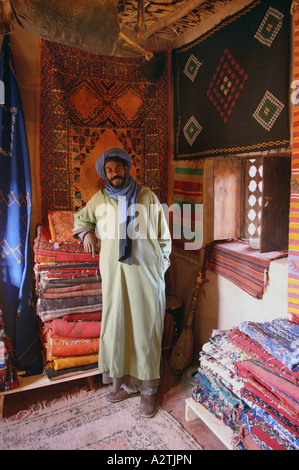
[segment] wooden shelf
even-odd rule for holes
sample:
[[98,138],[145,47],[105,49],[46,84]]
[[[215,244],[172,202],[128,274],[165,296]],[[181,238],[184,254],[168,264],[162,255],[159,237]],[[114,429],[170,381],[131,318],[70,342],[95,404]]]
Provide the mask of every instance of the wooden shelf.
[[211,430],[221,441],[229,450],[233,450],[232,439],[235,435],[235,434],[230,428],[217,418],[210,412],[192,398],[185,399],[185,418],[187,422],[200,418]]
[[61,378],[50,380],[47,376],[43,374],[26,377],[19,377],[20,385],[16,389],[0,392],[0,420],[3,416],[4,399],[6,395],[22,392],[43,387],[52,385],[56,385],[59,383],[66,382],[74,380],[78,380],[84,378],[90,379],[92,376],[99,375],[98,368],[87,372],[67,375]]

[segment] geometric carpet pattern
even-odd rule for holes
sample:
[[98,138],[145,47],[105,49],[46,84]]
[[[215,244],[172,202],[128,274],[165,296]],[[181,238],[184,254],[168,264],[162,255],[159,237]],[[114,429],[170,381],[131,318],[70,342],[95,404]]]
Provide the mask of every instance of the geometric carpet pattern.
[[160,78],[151,80],[142,73],[141,59],[135,59],[101,56],[64,45],[42,41],[41,52],[40,131],[40,169],[42,216],[45,223],[48,210],[76,210],[94,194],[103,183],[99,178],[95,170],[95,162],[99,155],[111,147],[120,147],[129,153],[133,163],[131,174],[139,183],[148,187],[155,192],[161,202],[167,202],[168,162],[168,101],[169,67],[166,67]]
[[222,21],[192,41],[172,50],[172,63],[174,98],[174,159],[179,160],[192,160],[209,157],[268,150],[288,147],[290,141],[289,122],[290,33],[291,25],[291,0],[254,0],[233,15],[225,17]]

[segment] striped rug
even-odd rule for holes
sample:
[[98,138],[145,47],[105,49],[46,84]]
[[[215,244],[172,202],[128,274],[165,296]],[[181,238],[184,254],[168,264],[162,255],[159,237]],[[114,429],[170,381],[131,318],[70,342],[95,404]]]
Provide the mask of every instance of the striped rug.
[[208,269],[209,269],[223,276],[254,297],[261,299],[268,282],[268,275],[270,263],[272,260],[287,256],[287,254],[282,252],[274,252],[260,253],[250,248],[247,243],[239,241],[230,241],[228,242],[216,242],[211,245],[208,260]]
[[203,208],[202,204],[203,200],[203,186],[204,160],[201,159],[195,162],[176,162],[174,169],[173,196],[173,202],[177,207],[180,213],[180,217],[173,217],[173,244],[180,249],[189,250],[194,253],[199,251],[202,238],[202,234]]
[[[291,192],[289,222],[289,257],[288,280],[288,316],[289,320],[299,323],[299,104],[295,103],[293,113],[292,146],[293,151],[292,158]],[[293,13],[294,19],[294,80],[299,80],[299,5],[294,3],[294,9]],[[298,88],[296,94],[298,98]]]

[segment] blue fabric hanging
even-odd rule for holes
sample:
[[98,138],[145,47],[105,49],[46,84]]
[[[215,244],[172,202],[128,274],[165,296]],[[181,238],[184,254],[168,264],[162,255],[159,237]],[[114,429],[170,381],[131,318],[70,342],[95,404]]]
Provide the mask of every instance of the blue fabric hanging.
[[5,92],[5,104],[0,106],[0,254],[0,305],[3,309],[6,334],[10,337],[14,352],[14,357],[20,370],[25,371],[28,376],[42,372],[42,364],[41,347],[33,302],[31,296],[32,290],[32,255],[30,243],[31,195],[31,180],[28,147],[24,119],[18,86],[15,75],[12,56],[9,41],[9,36],[4,36],[2,45],[0,61],[0,79]]

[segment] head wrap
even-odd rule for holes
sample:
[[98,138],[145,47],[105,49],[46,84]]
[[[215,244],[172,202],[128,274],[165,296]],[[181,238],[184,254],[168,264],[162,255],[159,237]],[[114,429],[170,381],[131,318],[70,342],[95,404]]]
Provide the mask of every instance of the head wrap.
[[131,158],[128,154],[128,153],[123,150],[118,148],[114,148],[109,150],[105,152],[99,157],[98,158],[95,164],[95,167],[97,172],[102,179],[106,179],[105,168],[105,164],[108,159],[110,160],[114,157],[116,157],[121,158],[128,167],[129,172],[132,166]]
[[[119,206],[118,205],[119,228],[120,237],[119,240],[119,261],[128,264],[132,264],[133,254],[133,240],[128,235],[127,227],[130,221],[134,219],[135,215],[128,216],[128,208],[137,203],[139,191],[137,183],[129,174],[132,164],[130,156],[123,149],[114,148],[103,153],[97,160],[95,166],[96,170],[100,177],[106,181],[106,191],[111,198],[118,200]],[[120,188],[115,188],[106,177],[105,168],[105,163],[109,160],[110,162],[114,158],[123,160],[123,163],[128,166],[129,171],[126,175],[123,186]]]

